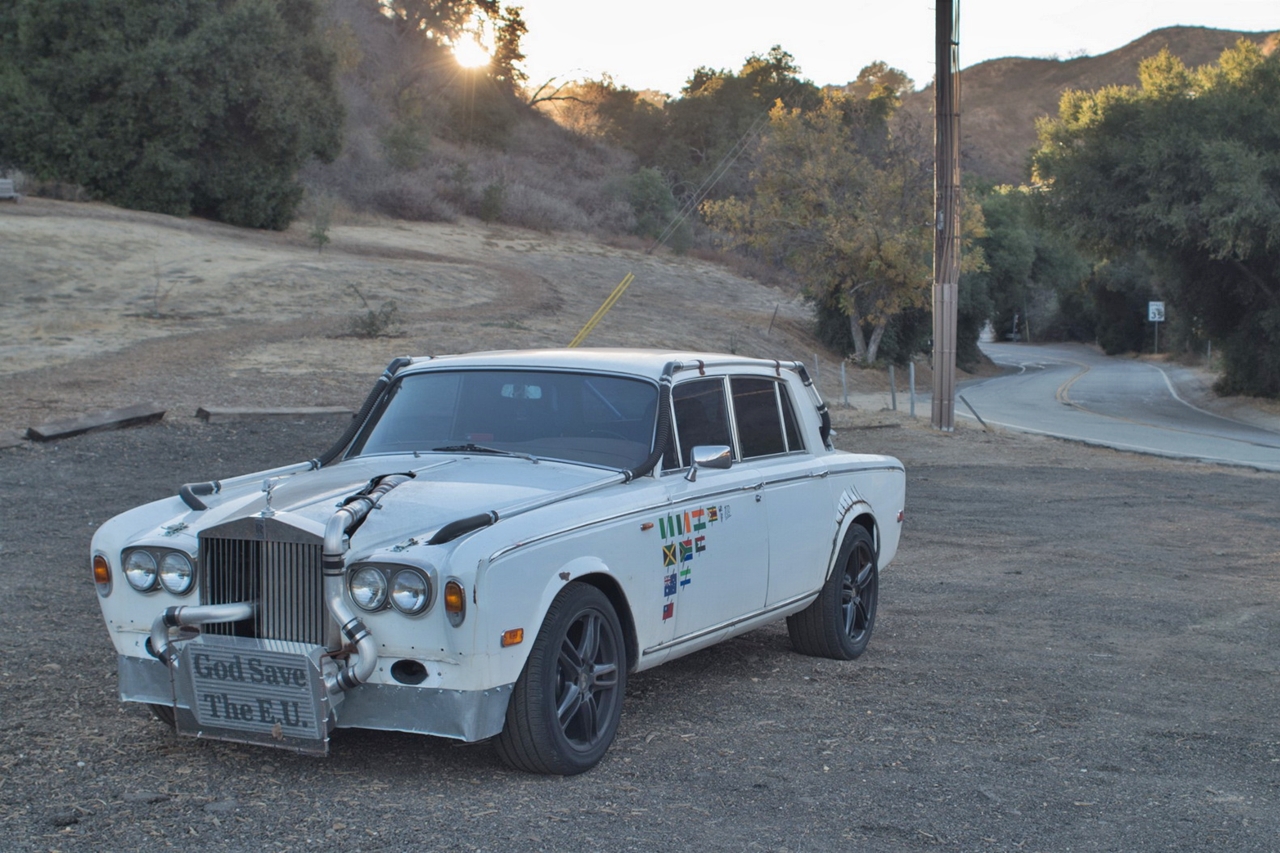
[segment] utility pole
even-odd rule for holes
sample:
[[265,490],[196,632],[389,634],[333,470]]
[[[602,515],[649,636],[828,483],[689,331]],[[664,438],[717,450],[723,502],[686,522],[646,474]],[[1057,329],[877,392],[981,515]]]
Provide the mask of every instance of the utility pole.
[[954,431],[958,284],[960,260],[960,180],[959,169],[960,109],[958,46],[958,9],[960,0],[936,0],[935,149],[935,220],[933,306],[933,392],[931,426],[947,432]]

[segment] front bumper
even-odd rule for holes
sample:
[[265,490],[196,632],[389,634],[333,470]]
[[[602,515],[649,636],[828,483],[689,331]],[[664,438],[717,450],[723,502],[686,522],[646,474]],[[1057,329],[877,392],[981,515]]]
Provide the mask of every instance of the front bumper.
[[[484,690],[462,690],[367,683],[345,692],[344,697],[334,710],[336,728],[359,728],[405,732],[445,737],[471,742],[494,736],[502,730],[513,683]],[[175,700],[175,688],[170,669],[158,660],[119,655],[118,660],[118,680],[120,701],[164,705],[190,711],[186,704]]]

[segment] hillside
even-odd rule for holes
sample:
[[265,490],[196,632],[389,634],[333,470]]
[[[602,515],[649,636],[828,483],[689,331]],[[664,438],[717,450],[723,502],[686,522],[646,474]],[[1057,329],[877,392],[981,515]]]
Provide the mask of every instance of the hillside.
[[[823,393],[839,401],[838,359],[812,338],[812,309],[793,292],[766,287],[714,262],[609,245],[580,235],[543,233],[464,220],[452,223],[418,223],[363,216],[334,223],[324,253],[318,253],[302,223],[284,232],[265,232],[112,207],[32,198],[0,207],[0,245],[5,245],[0,286],[9,301],[0,321],[0,435],[52,420],[147,401],[169,408],[171,418],[191,417],[198,406],[356,406],[393,356],[565,345],[628,271],[636,281],[588,339],[588,346],[637,346],[714,350],[811,362],[817,352]],[[873,392],[885,386],[882,372],[855,370],[850,372],[849,392]],[[888,402],[880,395],[862,405],[877,410]]]
[[[1138,64],[1166,47],[1190,67],[1215,62],[1222,51],[1234,45],[1242,37],[1262,44],[1271,34],[1177,26],[1156,30],[1118,49],[1104,54],[1063,60],[1010,57],[982,62],[962,70],[961,132],[962,136],[962,172],[1000,183],[1016,183],[1026,180],[1028,152],[1036,143],[1036,118],[1056,114],[1061,94],[1068,89],[1094,90],[1109,85],[1136,85]],[[915,114],[932,116],[934,91],[931,85],[906,97],[906,108]],[[963,61],[964,46],[962,41],[959,52]]]

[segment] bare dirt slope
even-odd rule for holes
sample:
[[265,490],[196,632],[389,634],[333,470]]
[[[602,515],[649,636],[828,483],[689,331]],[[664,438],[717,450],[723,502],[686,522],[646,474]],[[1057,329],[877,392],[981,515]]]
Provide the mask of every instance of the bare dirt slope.
[[[819,348],[810,336],[811,310],[797,294],[763,286],[710,262],[605,246],[587,238],[481,225],[365,221],[334,226],[322,254],[310,240],[306,224],[278,234],[87,204],[30,199],[0,207],[0,430],[17,430],[59,417],[142,402],[164,404],[174,416],[190,416],[198,406],[354,405],[391,357],[501,348],[566,345],[628,271],[636,282],[590,337],[587,345],[681,347],[812,361]],[[352,324],[391,301],[397,306],[388,336],[352,336]],[[866,376],[861,384],[873,389],[879,377]]]

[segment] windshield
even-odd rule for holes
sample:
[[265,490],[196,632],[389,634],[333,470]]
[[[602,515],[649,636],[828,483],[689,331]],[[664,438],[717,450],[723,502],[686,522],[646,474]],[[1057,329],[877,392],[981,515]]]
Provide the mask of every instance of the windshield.
[[604,375],[554,371],[462,370],[426,372],[404,376],[393,385],[385,402],[353,446],[353,455],[413,452],[511,453],[566,460],[619,469],[635,468],[649,456],[655,430],[658,393],[656,385],[640,380]]

